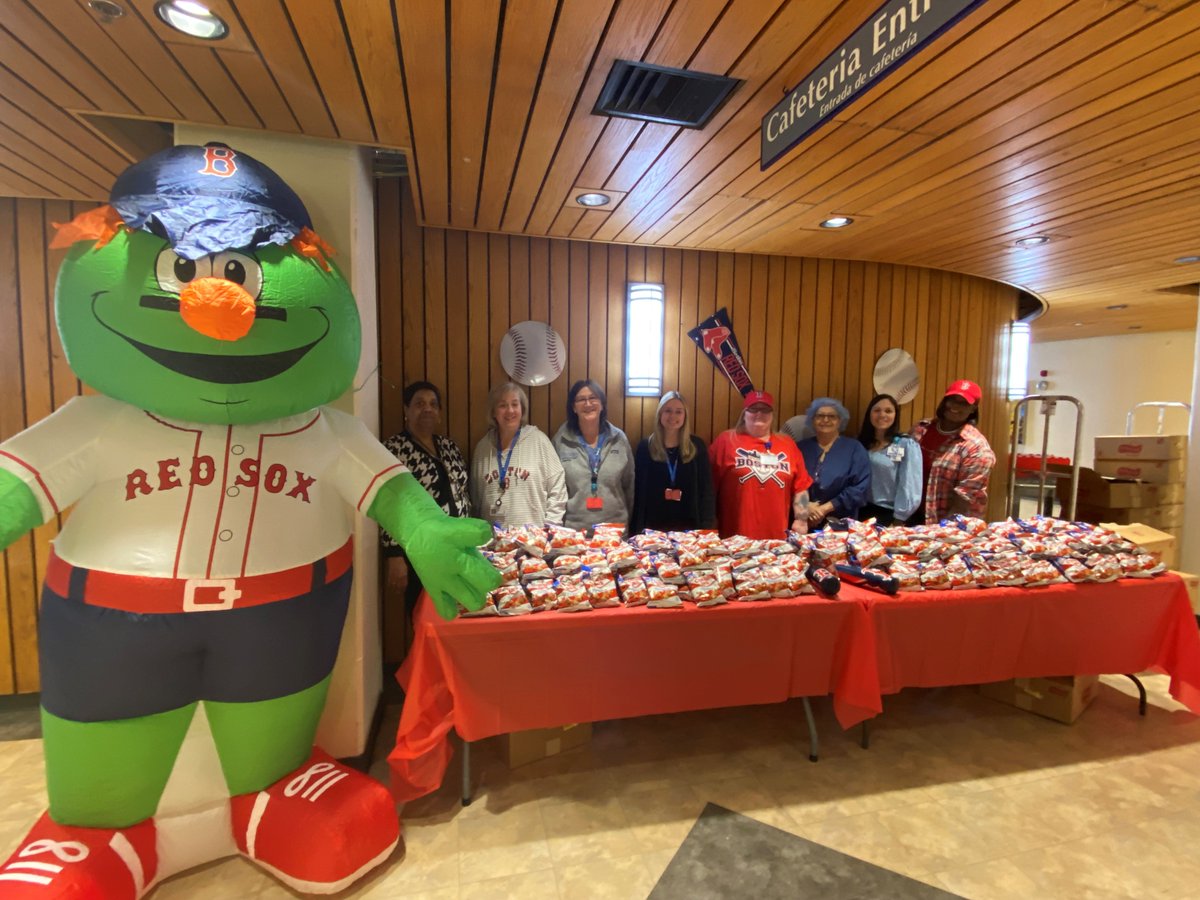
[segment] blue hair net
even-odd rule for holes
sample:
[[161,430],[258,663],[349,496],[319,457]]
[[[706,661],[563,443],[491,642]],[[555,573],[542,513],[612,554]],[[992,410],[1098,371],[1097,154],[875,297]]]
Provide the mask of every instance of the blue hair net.
[[832,407],[836,412],[839,418],[839,433],[844,432],[850,420],[850,414],[844,405],[836,399],[828,397],[821,397],[812,401],[804,415],[806,436],[815,435],[815,431],[813,427],[812,418],[820,407]]

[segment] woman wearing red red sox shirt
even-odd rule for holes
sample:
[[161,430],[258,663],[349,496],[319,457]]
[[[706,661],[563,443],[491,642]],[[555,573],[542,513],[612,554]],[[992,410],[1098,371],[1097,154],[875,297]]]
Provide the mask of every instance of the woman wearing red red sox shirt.
[[753,391],[745,396],[743,411],[734,429],[723,432],[714,441],[709,451],[717,500],[718,526],[722,537],[738,534],[755,539],[785,538],[791,520],[795,518],[794,530],[807,531],[806,509],[811,481],[798,448],[789,436],[772,431],[774,408],[773,396],[764,391]]
[[936,410],[935,418],[919,421],[910,434],[922,447],[925,490],[923,504],[907,524],[934,524],[958,514],[980,517],[986,513],[990,475],[996,459],[988,441],[976,427],[981,389],[975,382],[960,380],[950,385]]

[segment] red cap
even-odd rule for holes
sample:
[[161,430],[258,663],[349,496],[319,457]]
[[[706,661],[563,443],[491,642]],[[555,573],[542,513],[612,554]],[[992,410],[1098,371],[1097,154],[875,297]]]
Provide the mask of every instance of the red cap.
[[756,404],[764,404],[768,406],[773,410],[775,405],[774,400],[771,394],[767,392],[759,390],[754,390],[745,395],[743,409],[747,409]]
[[982,394],[981,388],[974,382],[967,380],[960,380],[951,384],[946,391],[944,397],[958,396],[964,399],[969,403],[974,404],[978,403]]

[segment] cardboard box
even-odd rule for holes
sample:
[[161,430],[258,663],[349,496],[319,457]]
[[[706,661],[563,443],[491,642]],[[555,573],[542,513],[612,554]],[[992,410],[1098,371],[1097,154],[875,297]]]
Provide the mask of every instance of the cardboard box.
[[[1100,476],[1095,470],[1080,466],[1076,505],[1098,508],[1122,509],[1135,507],[1142,508],[1183,503],[1185,498],[1185,484],[1147,484],[1142,482],[1116,480]],[[1060,502],[1065,502],[1069,494],[1070,478],[1059,478],[1056,482],[1056,494]],[[1053,471],[1064,471],[1069,475],[1070,467],[1051,467]]]
[[1096,459],[1165,460],[1186,458],[1188,439],[1187,435],[1122,435],[1118,436],[1096,436],[1094,441],[1095,450],[1094,455]]
[[1074,722],[1095,698],[1099,689],[1099,675],[1095,675],[1035,678],[1021,678],[979,686],[982,695],[1066,724]]
[[1140,481],[1157,484],[1182,483],[1186,478],[1187,463],[1185,459],[1160,460],[1096,459],[1093,468],[1099,475]]
[[1169,568],[1175,567],[1177,558],[1178,533],[1173,533],[1169,530],[1161,530],[1142,524],[1122,524],[1104,521],[1101,525],[1112,530],[1156,556]]
[[587,744],[591,740],[592,726],[589,722],[580,724],[516,732],[501,736],[501,754],[509,768],[516,768]]
[[1113,522],[1121,524],[1129,524],[1140,523],[1157,529],[1181,527],[1183,523],[1185,506],[1181,504],[1145,507],[1132,507],[1121,509],[1116,509],[1086,505],[1081,502],[1077,504],[1075,518],[1079,521],[1095,523],[1104,522]]
[[1192,574],[1172,570],[1171,574],[1178,575],[1183,581],[1188,591],[1193,611],[1196,615],[1200,615],[1200,576]]

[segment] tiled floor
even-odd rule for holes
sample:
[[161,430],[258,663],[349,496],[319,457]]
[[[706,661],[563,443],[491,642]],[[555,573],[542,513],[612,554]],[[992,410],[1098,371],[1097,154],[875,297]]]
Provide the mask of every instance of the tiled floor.
[[[973,898],[1200,898],[1200,721],[1169,699],[1165,677],[1147,678],[1152,708],[1139,719],[1130,681],[1108,676],[1095,703],[1074,726],[1061,725],[981,697],[972,689],[911,690],[885,700],[886,714],[874,723],[869,751],[835,725],[825,700],[815,703],[822,740],[822,760],[811,764],[800,703],[597,723],[589,747],[509,772],[485,741],[474,752],[477,800],[465,809],[458,802],[457,758],[443,789],[404,808],[405,846],[390,863],[346,895],[365,898],[645,898],[708,801],[960,895]],[[14,847],[45,804],[39,740],[0,742],[0,846]],[[154,899],[288,897],[290,893],[243,861],[235,858],[177,877],[157,888]],[[376,774],[386,777],[387,724],[377,755]]]

